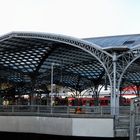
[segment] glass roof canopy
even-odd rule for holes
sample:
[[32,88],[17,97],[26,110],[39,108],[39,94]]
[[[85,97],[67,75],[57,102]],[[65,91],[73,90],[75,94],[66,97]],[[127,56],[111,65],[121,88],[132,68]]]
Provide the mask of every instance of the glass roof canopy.
[[[34,37],[18,36],[14,36],[15,32],[4,36],[0,40],[0,61],[1,71],[3,71],[0,76],[1,78],[9,81],[18,82],[22,81],[27,82],[32,81],[32,79],[36,79],[39,84],[45,83],[50,84],[51,78],[51,65],[54,64],[53,72],[54,78],[54,83],[57,84],[62,84],[60,85],[71,87],[77,90],[81,91],[84,89],[90,87],[94,83],[102,79],[105,71],[99,62],[92,56],[88,53],[80,49],[68,44],[51,40],[46,39],[42,39],[39,35]],[[7,71],[7,77],[3,75],[4,71]]]
[[[0,40],[0,75],[1,81],[8,81],[16,83],[24,82],[25,83],[29,83],[34,81],[40,85],[45,83],[46,84],[51,84],[51,68],[52,64],[54,64],[53,68],[54,82],[56,84],[65,86],[73,88],[79,91],[81,91],[97,84],[104,84],[105,80],[105,71],[103,67],[95,57],[83,50],[74,46],[71,44],[64,41],[62,36],[62,41],[57,41],[54,39],[48,37],[46,38],[47,34],[33,33],[15,33],[11,33],[1,37]],[[126,35],[122,36],[116,36],[108,37],[92,38],[84,39],[85,43],[90,42],[98,45],[104,49],[105,48],[111,46],[118,46],[127,45],[130,49],[140,43],[140,35]],[[137,74],[133,74],[132,69],[129,69],[128,72],[130,74],[126,74],[125,80],[129,79],[131,83],[135,82],[140,84],[139,71],[135,72]],[[138,71],[139,69],[139,60],[134,64]],[[75,38],[70,38],[71,40],[75,40]],[[69,37],[64,38],[66,41]]]
[[111,46],[127,46],[128,48],[132,48],[138,44],[140,44],[140,34],[134,34],[130,35],[125,35],[111,36],[103,37],[89,38],[83,39],[93,43],[97,44],[102,47],[105,48]]

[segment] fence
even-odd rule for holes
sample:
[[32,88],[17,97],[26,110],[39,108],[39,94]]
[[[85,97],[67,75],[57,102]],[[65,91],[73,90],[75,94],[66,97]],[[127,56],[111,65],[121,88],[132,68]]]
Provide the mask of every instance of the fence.
[[[1,115],[3,112],[4,114],[9,113],[19,113],[17,114],[23,113],[21,114],[25,113],[36,114],[34,113],[43,114],[53,114],[70,115],[75,114],[84,115],[91,115],[106,116],[111,116],[111,108],[108,106],[53,106],[39,105],[1,105],[0,107],[0,111]],[[120,107],[120,114],[122,115],[131,113],[130,112],[130,108],[128,107]]]

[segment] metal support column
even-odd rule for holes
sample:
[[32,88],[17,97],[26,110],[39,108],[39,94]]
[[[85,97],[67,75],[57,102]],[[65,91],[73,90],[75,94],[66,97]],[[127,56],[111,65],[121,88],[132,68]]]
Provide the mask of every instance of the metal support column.
[[135,108],[134,99],[131,100],[130,113],[130,140],[136,140],[136,136],[135,127]]
[[52,63],[51,66],[51,98],[50,105],[53,106],[53,69],[54,63]]
[[53,84],[54,74],[54,66],[59,66],[61,64],[53,63],[51,65],[51,100],[50,105],[53,106],[53,100],[54,102],[53,97],[53,93],[54,95],[53,90],[54,82]]
[[112,115],[116,115],[116,60],[117,62],[116,52],[114,52],[113,55],[113,85],[112,89],[111,102],[111,113]]
[[140,107],[139,109],[140,103],[140,97],[135,97],[137,98],[133,98],[131,101],[130,112],[130,130],[129,128],[130,132],[130,140],[139,140],[140,138],[140,133],[139,128],[140,130],[139,119],[139,111]]

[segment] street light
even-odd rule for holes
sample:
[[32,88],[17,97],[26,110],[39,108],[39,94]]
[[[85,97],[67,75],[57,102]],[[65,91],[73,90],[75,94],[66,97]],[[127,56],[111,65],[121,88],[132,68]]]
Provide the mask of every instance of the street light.
[[53,106],[53,72],[54,74],[53,70],[54,72],[54,66],[59,66],[61,64],[55,63],[51,63],[51,106]]

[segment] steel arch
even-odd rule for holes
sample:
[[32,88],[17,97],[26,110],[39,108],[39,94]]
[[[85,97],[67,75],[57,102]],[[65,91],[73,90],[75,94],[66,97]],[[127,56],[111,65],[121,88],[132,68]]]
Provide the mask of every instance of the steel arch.
[[[28,38],[35,38],[47,40],[61,42],[59,43],[64,43],[78,48],[81,49],[86,52],[90,54],[98,60],[102,65],[106,72],[110,82],[111,88],[112,86],[112,81],[110,75],[111,72],[112,74],[112,65],[111,63],[112,59],[112,55],[109,53],[105,51],[98,45],[91,43],[90,43],[87,41],[79,39],[72,37],[60,35],[53,34],[47,33],[49,34],[43,33],[39,33],[23,32],[13,32],[5,36],[6,38],[7,36],[7,38],[11,36],[12,37],[19,38],[17,37]],[[4,37],[2,37],[2,39],[3,41]],[[1,41],[1,37],[0,39]]]
[[[134,45],[133,49],[130,50],[125,53],[118,56],[118,59],[121,60],[119,66],[119,70],[120,68],[122,72],[120,74],[118,71],[119,76],[118,74],[119,78],[118,83],[118,89],[120,87],[121,81],[124,74],[128,68],[133,62],[139,58],[140,58],[140,44],[139,44],[135,46]],[[121,67],[120,65],[121,63]]]
[[[13,37],[18,39],[19,38],[30,38],[46,40],[58,42],[62,43],[67,44],[80,49],[90,54],[95,58],[103,67],[104,68],[109,80],[111,88],[111,90],[112,92],[114,88],[113,85],[114,82],[112,77],[114,76],[113,73],[113,56],[109,53],[105,51],[99,46],[95,44],[91,43],[88,42],[83,40],[71,37],[60,35],[53,34],[39,33],[34,33],[28,32],[30,33],[24,32],[13,32],[0,38],[0,41],[2,41],[8,38]],[[114,93],[113,91],[111,97],[112,97]]]

